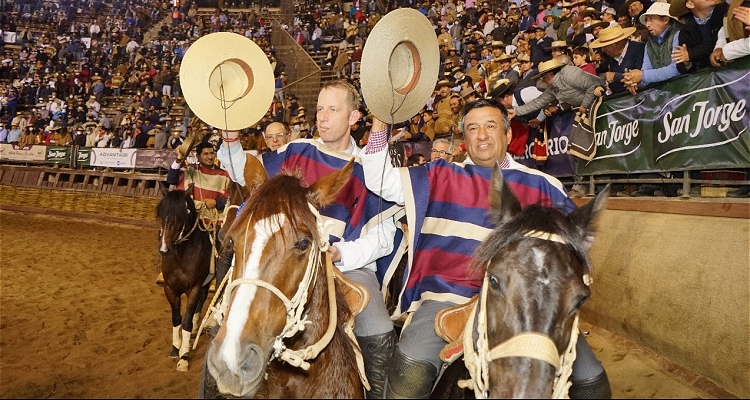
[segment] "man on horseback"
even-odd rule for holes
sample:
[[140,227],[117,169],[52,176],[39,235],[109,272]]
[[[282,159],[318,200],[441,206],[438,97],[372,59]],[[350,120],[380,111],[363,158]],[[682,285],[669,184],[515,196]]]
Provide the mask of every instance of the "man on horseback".
[[[556,178],[518,164],[506,151],[511,138],[510,121],[506,108],[491,100],[480,99],[465,106],[461,113],[461,124],[469,157],[464,164],[449,163],[442,159],[417,168],[394,168],[387,160],[388,126],[374,118],[371,134],[362,159],[365,170],[367,187],[387,200],[406,206],[409,226],[416,227],[410,234],[410,252],[414,252],[408,267],[406,280],[395,316],[409,316],[392,357],[388,364],[385,394],[387,398],[427,398],[443,364],[438,354],[447,343],[435,333],[434,322],[436,314],[441,310],[468,301],[482,285],[482,276],[471,276],[468,268],[472,253],[491,227],[491,218],[472,218],[476,207],[488,207],[486,199],[491,186],[491,170],[498,163],[504,171],[505,178],[524,207],[536,203],[558,209],[567,215],[576,208],[561,184]],[[581,334],[576,347],[578,356],[572,368],[570,398],[601,398],[612,397],[606,373]]]
[[[201,229],[209,231],[215,248],[220,248],[216,235],[221,225],[220,213],[224,210],[231,180],[228,173],[215,165],[216,152],[212,144],[208,142],[201,142],[196,147],[196,155],[199,165],[182,167],[184,156],[178,148],[176,159],[172,164],[168,172],[166,181],[169,185],[181,190],[187,190],[192,187],[191,196],[195,204],[196,209],[201,217]],[[161,272],[156,282],[159,286],[165,284]],[[213,261],[212,263],[211,273],[214,274]]]
[[[336,221],[343,231],[332,235],[342,238],[330,246],[328,251],[332,261],[344,274],[347,278],[366,287],[370,293],[370,300],[366,307],[356,318],[355,335],[360,346],[365,363],[365,371],[372,390],[366,394],[368,398],[382,398],[386,364],[394,348],[397,336],[380,293],[380,286],[376,273],[376,263],[397,263],[393,256],[399,253],[400,246],[395,246],[396,227],[393,216],[384,213],[379,216],[369,215],[361,210],[378,210],[378,199],[363,187],[357,187],[364,183],[359,179],[356,184],[347,185],[348,202],[354,202],[353,209],[343,213],[343,204],[321,209],[321,214]],[[361,117],[359,110],[360,97],[355,87],[343,80],[324,83],[318,98],[316,122],[320,139],[293,141],[278,151],[263,154],[261,160],[269,176],[274,176],[283,168],[300,168],[308,180],[321,176],[320,170],[333,168],[333,157],[354,157],[362,155],[351,135],[351,128]],[[238,132],[223,132],[225,139],[218,153],[222,168],[227,169],[234,180],[244,185],[243,172],[246,156],[236,141]],[[362,165],[355,163],[355,175],[363,179]],[[226,272],[217,270],[217,281]],[[366,222],[380,222],[368,228]]]

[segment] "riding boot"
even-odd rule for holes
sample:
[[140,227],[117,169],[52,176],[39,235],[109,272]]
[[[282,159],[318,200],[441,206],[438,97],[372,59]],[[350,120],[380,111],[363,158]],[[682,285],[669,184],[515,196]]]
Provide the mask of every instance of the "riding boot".
[[600,374],[586,381],[572,382],[572,385],[569,390],[569,399],[611,399],[612,395],[611,387],[605,370]]
[[388,333],[357,338],[363,356],[366,376],[372,389],[366,393],[366,399],[382,399],[384,392],[386,366],[393,352],[397,339],[397,333],[393,330]]
[[385,398],[392,399],[422,399],[429,398],[431,393],[433,384],[438,372],[435,366],[429,362],[414,359],[402,353],[400,349],[396,348],[386,368],[385,394]]

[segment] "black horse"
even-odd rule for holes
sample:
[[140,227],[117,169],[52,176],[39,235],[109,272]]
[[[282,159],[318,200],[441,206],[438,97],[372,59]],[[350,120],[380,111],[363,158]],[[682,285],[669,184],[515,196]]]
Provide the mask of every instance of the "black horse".
[[[213,255],[213,249],[208,232],[202,229],[200,219],[189,191],[173,190],[166,194],[157,207],[157,215],[161,220],[161,228],[159,232],[159,251],[161,255],[161,266],[165,284],[164,291],[172,311],[172,347],[169,357],[180,358],[177,365],[177,371],[188,371],[188,364],[191,332],[198,327],[200,313],[208,293],[207,279],[210,271],[210,259]],[[184,319],[181,314],[181,298],[183,294],[187,297],[188,304]]]
[[[591,268],[588,252],[594,232],[592,225],[600,211],[604,209],[609,192],[609,186],[594,199],[567,216],[554,209],[535,205],[523,209],[497,167],[493,174],[489,214],[497,226],[474,252],[473,267],[486,271],[478,303],[466,325],[463,344],[464,356],[451,364],[443,374],[432,393],[435,398],[472,398],[476,395],[494,398],[546,398],[567,394],[567,382],[574,357],[571,353],[578,335],[577,320],[579,309],[590,294]],[[532,350],[517,351],[521,347]]]

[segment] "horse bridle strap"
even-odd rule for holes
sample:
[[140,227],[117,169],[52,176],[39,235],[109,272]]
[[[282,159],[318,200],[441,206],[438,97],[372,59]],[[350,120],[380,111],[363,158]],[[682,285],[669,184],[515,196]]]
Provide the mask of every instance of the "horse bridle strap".
[[[315,207],[308,203],[309,208],[315,216],[320,242],[317,247],[318,251],[314,249],[310,252],[305,272],[297,291],[291,300],[275,286],[263,280],[248,278],[239,278],[229,283],[225,299],[228,299],[233,289],[242,284],[250,284],[267,289],[281,300],[287,311],[287,321],[281,333],[277,335],[273,345],[274,351],[271,360],[277,358],[286,362],[293,366],[308,370],[310,366],[306,360],[314,359],[329,344],[333,337],[337,323],[337,308],[332,260],[327,252],[325,265],[329,302],[329,322],[326,332],[316,343],[299,350],[290,350],[284,345],[283,340],[294,336],[312,322],[302,315],[306,304],[310,287],[314,287],[317,267],[321,265],[320,254],[328,250],[328,237],[333,224],[324,221]],[[228,300],[222,305],[222,314],[225,315],[228,304]]]
[[[571,384],[568,379],[572,372],[572,364],[576,357],[576,346],[578,335],[578,314],[576,314],[572,327],[568,347],[560,356],[554,342],[549,336],[535,332],[524,332],[514,336],[501,343],[490,350],[488,346],[486,305],[487,301],[487,288],[489,284],[489,275],[485,274],[484,280],[480,293],[480,299],[471,313],[464,332],[464,361],[471,378],[457,382],[460,387],[473,390],[476,398],[487,398],[489,389],[489,363],[502,358],[513,357],[523,357],[541,360],[555,367],[555,377],[552,398],[567,398]],[[566,244],[565,240],[558,234],[534,230],[527,232],[524,236]],[[583,278],[585,284],[589,286],[591,279],[587,273]],[[474,336],[476,331],[478,338],[475,345]]]
[[184,235],[185,226],[183,226],[177,239],[175,240],[175,244],[179,244],[187,240],[189,237],[195,230],[198,225],[199,221],[200,218],[196,215],[195,217],[195,221],[192,227],[188,233]]

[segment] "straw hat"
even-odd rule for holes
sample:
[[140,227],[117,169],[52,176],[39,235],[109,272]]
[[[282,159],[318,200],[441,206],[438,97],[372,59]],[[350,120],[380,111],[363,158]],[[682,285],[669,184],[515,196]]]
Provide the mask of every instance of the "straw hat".
[[646,12],[642,13],[639,17],[639,21],[644,25],[646,24],[646,16],[651,15],[666,16],[671,18],[677,21],[677,18],[670,14],[670,4],[665,2],[654,2],[648,9]]
[[561,48],[567,48],[571,46],[564,40],[556,40],[558,41],[553,41],[551,44],[550,49]]
[[510,61],[514,60],[515,57],[512,56],[508,54],[502,54],[501,56],[497,58],[497,61],[502,63],[502,62],[506,61]]
[[229,130],[239,130],[253,125],[261,119],[272,102],[274,91],[274,78],[271,66],[262,49],[250,39],[240,35],[228,32],[219,32],[204,36],[193,43],[185,54],[181,66],[181,85],[184,97],[193,112],[203,121],[213,126]]
[[553,58],[553,59],[539,63],[538,70],[539,71],[537,75],[532,78],[536,79],[548,72],[563,68],[567,64],[565,64],[558,60],[558,58]]
[[370,111],[379,119],[387,123],[408,120],[426,104],[433,92],[439,74],[440,58],[438,42],[430,23],[425,16],[415,9],[401,8],[388,13],[377,23],[368,37],[362,53],[360,82],[363,96]]
[[598,27],[603,29],[609,27],[611,24],[608,22],[595,20],[597,21],[592,21],[592,23],[587,27],[584,30],[585,33],[592,33],[594,29]]
[[494,99],[498,99],[506,94],[510,91],[514,90],[517,85],[508,79],[503,78],[496,81],[488,92],[488,98]]
[[629,38],[634,33],[636,29],[635,27],[631,27],[623,29],[619,24],[615,24],[600,31],[598,39],[595,40],[590,43],[590,48],[600,48]]
[[598,18],[599,14],[597,10],[592,7],[588,7],[582,11],[579,12],[579,16],[582,17],[589,16],[592,18]]

